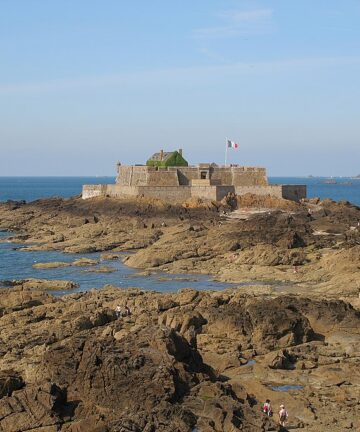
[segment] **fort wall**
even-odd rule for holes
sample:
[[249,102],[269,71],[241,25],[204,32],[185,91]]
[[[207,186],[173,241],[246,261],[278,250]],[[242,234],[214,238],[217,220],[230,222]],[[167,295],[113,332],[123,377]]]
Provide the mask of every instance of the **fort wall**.
[[173,203],[174,202],[183,202],[191,197],[191,187],[187,186],[178,187],[162,187],[158,186],[148,187],[138,187],[138,196],[141,196],[155,198]]
[[282,185],[282,197],[285,199],[296,201],[300,201],[301,199],[305,199],[307,195],[307,189],[306,185]]
[[192,186],[191,189],[191,196],[194,197],[206,199],[214,201],[220,201],[229,193],[234,193],[235,191],[234,186]]
[[201,179],[200,172],[198,167],[182,167],[179,169],[177,169],[178,174],[179,184],[185,186],[191,185],[192,180],[196,180]]
[[147,185],[144,186],[162,186],[171,187],[171,186],[175,187],[179,186],[178,176],[177,171],[169,171],[167,170],[163,172],[160,172],[164,170],[162,168],[161,170],[153,172],[149,172],[148,175]]
[[192,197],[197,197],[220,202],[229,192],[239,195],[250,193],[258,195],[269,195],[296,201],[306,197],[306,185],[269,185],[267,179],[265,168],[255,167],[241,167],[235,166],[223,167],[207,164],[201,164],[195,167],[172,167],[130,166],[123,166],[119,164],[116,183],[108,185],[84,185],[82,197],[86,199],[98,196],[107,196],[120,198],[142,196],[156,198],[171,202],[182,202]]
[[269,185],[267,186],[239,186],[235,187],[235,193],[238,195],[243,195],[247,193],[258,195],[270,195],[278,198],[282,198],[295,201],[298,201],[306,197],[306,185]]
[[82,192],[82,197],[83,199],[87,199],[96,197],[101,196],[106,196],[106,190],[108,185],[102,184],[98,185],[83,185]]
[[145,166],[119,166],[116,183],[125,186],[189,186],[193,180],[210,179],[220,182],[221,185],[247,186],[256,185],[268,185],[265,168],[255,167],[219,167],[206,164],[200,164],[199,166],[193,167],[166,167],[160,168]]
[[234,167],[236,168],[232,168],[232,184],[235,186],[253,186],[251,185],[260,186],[267,186],[268,184],[266,172],[266,168],[238,167]]
[[131,186],[146,185],[148,181],[148,173],[150,169],[155,170],[155,168],[151,168],[144,166],[118,166],[118,173],[116,183],[123,186]]
[[306,185],[279,185],[257,186],[231,186],[215,185],[203,186],[199,185],[191,186],[124,186],[116,184],[112,185],[83,185],[82,199],[86,199],[101,196],[107,196],[117,198],[121,198],[141,196],[160,199],[165,201],[174,202],[182,202],[192,197],[196,197],[216,201],[220,201],[229,193],[235,193],[238,195],[243,195],[247,193],[258,195],[269,195],[280,198],[296,201],[306,198]]

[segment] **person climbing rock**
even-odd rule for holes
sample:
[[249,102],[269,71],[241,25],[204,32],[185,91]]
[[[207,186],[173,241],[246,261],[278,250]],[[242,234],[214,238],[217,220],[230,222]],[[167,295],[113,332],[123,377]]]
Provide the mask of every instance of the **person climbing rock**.
[[268,417],[272,417],[273,413],[270,400],[268,399],[266,399],[266,400],[262,407],[262,412],[268,416]]
[[120,305],[117,305],[115,309],[115,313],[117,318],[120,318],[122,316],[122,312],[121,307]]
[[280,405],[279,416],[279,424],[283,427],[285,427],[285,424],[288,418],[288,413],[284,405]]

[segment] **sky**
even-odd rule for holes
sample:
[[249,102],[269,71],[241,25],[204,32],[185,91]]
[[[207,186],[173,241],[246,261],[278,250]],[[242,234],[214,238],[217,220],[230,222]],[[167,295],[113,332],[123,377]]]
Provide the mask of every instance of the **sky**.
[[270,176],[357,175],[360,169],[360,0],[354,0],[111,0],[0,0],[0,176],[49,176],[114,175],[117,160],[124,164],[144,163],[151,154],[162,149],[167,151],[181,148],[189,163],[209,162],[224,163],[225,138],[238,142],[239,149],[229,149],[228,162],[242,165],[266,167]]

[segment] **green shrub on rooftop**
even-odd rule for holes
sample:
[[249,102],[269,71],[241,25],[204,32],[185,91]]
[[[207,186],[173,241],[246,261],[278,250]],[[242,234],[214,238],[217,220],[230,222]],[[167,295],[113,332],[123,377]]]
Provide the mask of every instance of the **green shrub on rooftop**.
[[156,167],[161,167],[182,166],[188,166],[188,163],[182,156],[178,151],[174,151],[168,159],[161,161],[149,159],[146,163],[147,166]]

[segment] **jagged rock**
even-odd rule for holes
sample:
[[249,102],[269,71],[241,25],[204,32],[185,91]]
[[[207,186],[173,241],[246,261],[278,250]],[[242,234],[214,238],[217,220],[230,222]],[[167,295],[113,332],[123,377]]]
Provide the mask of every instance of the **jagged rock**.
[[0,371],[0,399],[5,396],[11,396],[13,392],[20,389],[24,386],[24,382],[21,376],[16,372],[11,370],[7,371],[8,370],[4,370]]
[[277,369],[290,370],[294,369],[294,365],[296,361],[296,359],[293,355],[292,357],[287,350],[283,350],[273,355],[269,360],[269,367],[272,369]]
[[53,280],[33,279],[29,279],[23,283],[23,288],[31,290],[33,289],[38,290],[71,290],[79,287],[79,284],[72,281],[60,280]]

